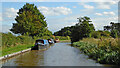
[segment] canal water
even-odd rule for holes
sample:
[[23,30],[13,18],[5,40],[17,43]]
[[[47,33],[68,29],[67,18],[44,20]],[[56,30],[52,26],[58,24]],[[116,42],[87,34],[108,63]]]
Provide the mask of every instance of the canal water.
[[2,66],[103,66],[100,64],[95,62],[95,61],[87,58],[89,57],[85,55],[80,52],[80,50],[74,47],[72,47],[71,48],[70,43],[60,42],[62,43],[56,43],[51,46],[46,50],[38,50],[40,51],[34,50],[30,51],[19,55],[9,59],[3,61]]

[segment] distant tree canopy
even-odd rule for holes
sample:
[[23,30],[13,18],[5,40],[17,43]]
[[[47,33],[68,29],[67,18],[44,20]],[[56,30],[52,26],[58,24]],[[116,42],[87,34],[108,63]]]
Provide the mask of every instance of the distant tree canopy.
[[88,37],[89,37],[89,34],[93,31],[95,31],[94,26],[95,25],[89,23],[92,22],[89,17],[85,16],[77,19],[80,21],[74,26],[74,27],[71,34],[71,41],[74,42],[78,41],[83,38]]
[[19,12],[16,13],[18,14],[15,19],[17,23],[13,23],[13,27],[9,30],[16,34],[22,34],[20,35],[29,34],[27,35],[34,37],[32,36],[37,36],[50,35],[53,33],[47,29],[47,25],[44,15],[38,10],[36,6],[33,5],[35,4],[31,4],[27,3],[20,9],[19,8]]
[[111,32],[107,31],[97,30],[99,31],[94,31],[90,33],[90,37],[96,38],[105,37],[110,37],[110,33]]
[[111,21],[110,26],[104,26],[104,31],[108,31],[112,33],[110,35],[114,38],[118,37],[118,34],[120,37],[120,23],[116,23],[112,22]]
[[58,31],[53,34],[56,36],[71,36],[71,32],[73,28],[73,26],[69,27],[65,27]]
[[70,27],[65,27],[58,31],[53,34],[56,36],[70,36],[71,37],[71,41],[74,42],[78,41],[83,38],[88,37],[89,37],[90,33],[94,31],[95,31],[94,26],[95,25],[89,23],[92,22],[89,17],[85,16],[84,17],[78,18],[76,18],[80,21],[75,25]]

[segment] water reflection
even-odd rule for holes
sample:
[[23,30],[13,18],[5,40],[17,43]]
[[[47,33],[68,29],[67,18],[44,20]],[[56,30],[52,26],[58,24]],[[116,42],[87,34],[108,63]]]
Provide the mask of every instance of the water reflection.
[[[19,66],[37,66],[38,64],[36,63],[39,63],[39,65],[44,65],[44,63],[40,61],[44,61],[44,52],[42,51],[33,51],[31,52],[30,52],[24,55],[19,56],[21,57],[16,58],[16,60],[17,61],[13,62]],[[42,53],[39,53],[40,52]]]
[[97,63],[94,61],[90,59],[88,59],[88,57],[86,55],[82,54],[81,53],[79,49],[69,46],[70,45],[67,45],[71,43],[57,43],[55,44],[53,45],[55,46],[52,46],[46,50],[41,50],[39,51],[35,50],[25,53],[13,58],[8,60],[7,62],[3,63],[3,66],[102,66],[98,63]]

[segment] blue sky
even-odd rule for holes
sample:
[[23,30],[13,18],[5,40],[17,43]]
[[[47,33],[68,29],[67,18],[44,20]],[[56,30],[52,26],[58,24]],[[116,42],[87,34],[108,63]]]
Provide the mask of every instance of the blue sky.
[[[32,4],[33,4],[38,7],[38,8],[40,11],[41,12],[45,15],[47,21],[48,27],[49,30],[53,32],[57,31],[64,27],[69,26],[75,25],[78,21],[77,18],[79,17],[86,16],[90,17],[93,22],[92,22],[97,30],[99,30],[103,29],[104,24],[105,25],[109,25],[110,21],[117,22],[118,16],[118,3],[114,1],[111,2],[27,2]],[[3,10],[1,12],[0,10],[0,15],[2,15],[2,18],[0,18],[0,25],[2,25],[2,30],[0,30],[0,32],[9,32],[9,30],[12,26],[12,22],[13,24],[15,21],[14,19],[17,14],[16,14],[20,8],[24,7],[23,6],[26,2],[2,2],[2,8],[0,8],[1,9]]]

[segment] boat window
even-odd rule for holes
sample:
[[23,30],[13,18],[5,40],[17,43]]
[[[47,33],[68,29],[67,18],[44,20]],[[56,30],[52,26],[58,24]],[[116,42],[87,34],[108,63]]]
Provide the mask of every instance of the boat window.
[[43,42],[42,40],[37,42],[42,43],[44,44],[44,41]]

